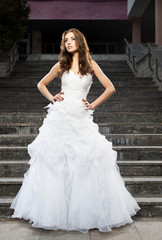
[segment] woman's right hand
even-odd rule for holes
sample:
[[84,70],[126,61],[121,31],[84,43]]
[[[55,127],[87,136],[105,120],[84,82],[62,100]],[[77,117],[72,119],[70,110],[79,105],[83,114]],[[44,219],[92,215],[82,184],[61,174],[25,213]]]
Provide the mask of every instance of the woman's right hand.
[[63,94],[64,94],[64,92],[60,92],[54,96],[53,101],[59,101],[59,102],[64,100],[64,98],[60,95]]

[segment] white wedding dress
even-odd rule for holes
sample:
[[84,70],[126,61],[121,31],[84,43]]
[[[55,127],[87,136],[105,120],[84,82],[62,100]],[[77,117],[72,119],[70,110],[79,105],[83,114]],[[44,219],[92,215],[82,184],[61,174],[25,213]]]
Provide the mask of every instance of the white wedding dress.
[[31,223],[33,227],[56,230],[61,229],[66,231],[73,230],[77,230],[83,233],[87,233],[89,229],[96,228],[103,232],[111,231],[111,228],[123,225],[133,222],[131,216],[135,215],[140,208],[135,200],[130,193],[126,190],[124,182],[121,176],[116,162],[117,156],[117,152],[112,149],[112,143],[99,133],[98,126],[93,120],[93,111],[86,108],[82,99],[86,99],[88,93],[92,83],[92,78],[91,74],[84,75],[76,74],[70,70],[69,72],[64,72],[61,79],[64,100],[60,102],[55,102],[48,105],[48,113],[42,125],[39,129],[39,134],[35,139],[28,147],[28,152],[31,158],[29,162],[30,166],[29,170],[25,173],[22,185],[10,207],[15,209],[12,218],[23,218]]

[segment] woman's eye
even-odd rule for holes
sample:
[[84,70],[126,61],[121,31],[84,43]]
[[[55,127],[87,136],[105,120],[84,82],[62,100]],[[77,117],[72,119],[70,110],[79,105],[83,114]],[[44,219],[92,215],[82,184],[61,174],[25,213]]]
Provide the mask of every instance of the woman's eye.
[[[75,40],[75,37],[70,38],[73,40]],[[65,42],[69,41],[67,40],[67,39],[63,41]]]

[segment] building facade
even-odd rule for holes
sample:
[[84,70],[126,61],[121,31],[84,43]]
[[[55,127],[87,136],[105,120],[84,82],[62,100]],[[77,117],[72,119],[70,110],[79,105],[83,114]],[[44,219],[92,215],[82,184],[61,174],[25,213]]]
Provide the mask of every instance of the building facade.
[[160,16],[162,9],[162,1],[158,0],[100,0],[68,0],[64,1],[56,0],[49,0],[45,1],[41,0],[30,0],[29,2],[31,9],[28,27],[28,51],[33,54],[48,53],[46,54],[59,53],[61,37],[63,31],[70,28],[77,28],[84,33],[88,42],[91,52],[96,54],[99,53],[121,53],[124,51],[123,42],[124,38],[133,43],[144,43],[148,42],[162,45],[161,24]]

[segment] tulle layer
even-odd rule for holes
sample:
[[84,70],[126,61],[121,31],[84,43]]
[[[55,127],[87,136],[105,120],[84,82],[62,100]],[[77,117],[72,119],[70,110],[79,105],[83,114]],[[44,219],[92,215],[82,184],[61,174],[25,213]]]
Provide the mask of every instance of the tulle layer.
[[112,149],[112,143],[99,133],[98,129],[98,125],[93,122],[92,113],[94,112],[86,109],[78,100],[78,105],[69,105],[68,101],[63,101],[49,105],[48,113],[42,125],[39,130],[39,133],[35,140],[28,146],[28,152],[31,158],[29,162],[30,166],[29,170],[25,173],[22,186],[11,205],[15,210],[12,218],[23,218],[30,221],[33,227],[37,227],[56,230],[60,229],[68,231],[71,230],[77,230],[86,234],[89,229],[97,228],[103,232],[111,231],[112,227],[118,227],[132,222],[132,217],[140,209],[136,201],[126,189],[118,167],[116,163],[117,156],[117,152]]

